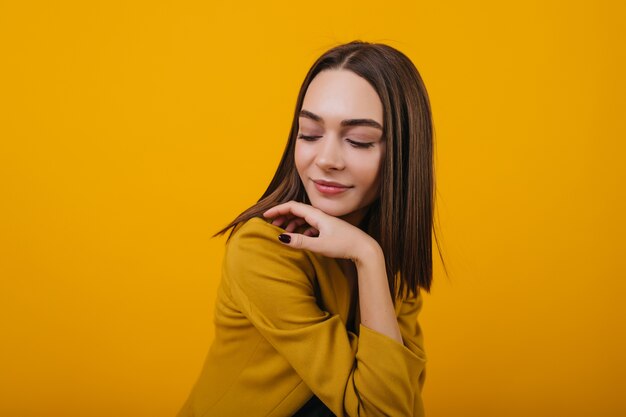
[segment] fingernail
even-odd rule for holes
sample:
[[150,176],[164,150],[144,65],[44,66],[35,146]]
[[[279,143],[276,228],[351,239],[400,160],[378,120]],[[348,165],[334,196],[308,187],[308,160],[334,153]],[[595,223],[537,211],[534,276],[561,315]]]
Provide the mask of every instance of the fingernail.
[[284,234],[280,234],[278,237],[279,240],[284,243],[290,243],[291,239],[291,236]]

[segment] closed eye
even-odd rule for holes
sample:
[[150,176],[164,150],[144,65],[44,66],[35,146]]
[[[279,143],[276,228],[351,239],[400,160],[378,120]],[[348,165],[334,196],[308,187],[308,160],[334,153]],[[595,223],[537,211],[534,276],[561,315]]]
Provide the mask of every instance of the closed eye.
[[[369,148],[374,146],[374,142],[362,142],[354,141],[350,139],[346,139],[353,147],[362,149]],[[312,136],[300,134],[297,137],[306,141],[313,141],[317,139],[323,137],[321,136]]]
[[308,141],[311,141],[321,137],[322,136],[309,136],[301,134],[297,137]]
[[347,139],[349,143],[351,143],[353,147],[358,148],[369,148],[374,146],[374,142],[359,142],[348,139]]

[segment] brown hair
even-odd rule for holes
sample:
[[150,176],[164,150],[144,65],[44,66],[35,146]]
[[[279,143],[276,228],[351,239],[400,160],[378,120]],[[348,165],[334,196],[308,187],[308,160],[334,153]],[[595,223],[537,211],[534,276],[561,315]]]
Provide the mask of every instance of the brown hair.
[[[306,193],[295,166],[294,151],[298,129],[298,119],[307,88],[315,76],[322,71],[332,69],[350,70],[369,82],[377,92],[383,106],[383,137],[387,144],[381,171],[380,195],[371,205],[360,227],[377,240],[383,250],[391,294],[395,296],[411,294],[416,295],[420,287],[429,292],[432,280],[432,235],[435,231],[433,223],[435,182],[433,157],[434,149],[432,116],[427,92],[418,70],[406,55],[388,45],[358,41],[352,41],[329,50],[316,60],[306,75],[299,92],[288,141],[273,179],[257,203],[240,214],[227,226],[213,236],[221,235],[232,228],[229,238],[238,224],[259,216],[271,207],[292,200],[309,204]],[[441,255],[436,232],[435,237]]]

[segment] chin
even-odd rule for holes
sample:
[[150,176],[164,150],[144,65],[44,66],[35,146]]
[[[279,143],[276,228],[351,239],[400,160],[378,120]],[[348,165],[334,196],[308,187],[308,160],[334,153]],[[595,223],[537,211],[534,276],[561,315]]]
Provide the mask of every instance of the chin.
[[329,215],[336,217],[340,217],[348,214],[352,212],[352,210],[346,209],[345,205],[338,202],[328,201],[324,201],[320,202],[315,199],[310,201],[312,206],[320,210]]

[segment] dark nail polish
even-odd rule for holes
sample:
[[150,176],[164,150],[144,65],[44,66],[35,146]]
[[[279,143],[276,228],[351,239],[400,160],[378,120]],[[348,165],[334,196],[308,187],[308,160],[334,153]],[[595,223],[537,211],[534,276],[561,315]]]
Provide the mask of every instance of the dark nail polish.
[[280,234],[278,237],[279,240],[284,243],[290,243],[291,239],[291,236],[284,234]]

